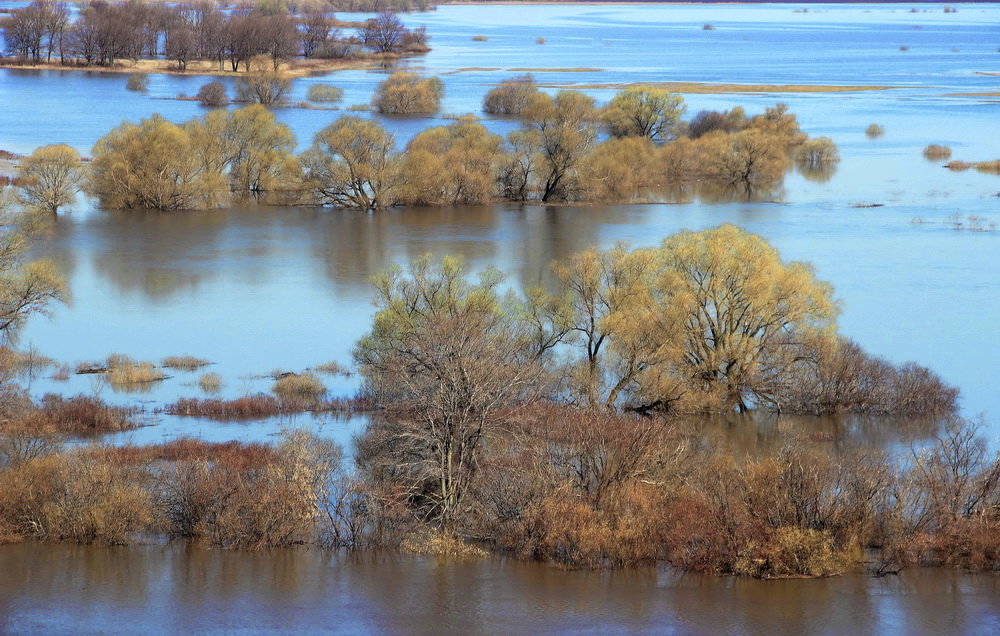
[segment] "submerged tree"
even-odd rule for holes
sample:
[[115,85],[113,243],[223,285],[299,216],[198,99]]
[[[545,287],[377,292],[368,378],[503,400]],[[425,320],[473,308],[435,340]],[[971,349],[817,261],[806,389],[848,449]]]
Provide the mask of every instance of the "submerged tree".
[[515,305],[498,291],[503,277],[489,269],[475,282],[467,282],[461,261],[447,257],[439,266],[424,258],[412,263],[408,277],[397,268],[375,279],[377,312],[371,333],[360,340],[353,354],[365,379],[381,403],[394,405],[402,416],[388,426],[378,444],[369,444],[361,460],[370,464],[384,463],[393,470],[394,479],[405,483],[412,501],[428,517],[450,524],[461,507],[471,478],[478,468],[478,455],[486,437],[497,432],[504,409],[528,400],[537,391],[541,372],[537,352],[518,324]]
[[568,199],[577,191],[576,170],[580,162],[590,151],[597,137],[597,110],[593,99],[579,91],[563,90],[553,97],[543,93],[536,93],[523,113],[525,124],[523,139],[530,144],[537,156],[535,162],[542,202]]
[[72,202],[80,188],[82,177],[81,163],[79,154],[67,144],[42,146],[19,162],[17,173],[21,185],[23,198],[29,207],[55,214],[58,210]]
[[427,114],[437,112],[444,89],[443,83],[437,77],[425,78],[412,72],[398,71],[385,80],[379,83],[372,101],[373,106],[377,112],[385,114]]
[[19,330],[29,316],[45,312],[52,303],[65,300],[67,293],[65,282],[52,263],[45,261],[26,262],[25,256],[32,239],[42,228],[44,221],[30,213],[14,213],[12,198],[0,187],[0,278],[0,346],[6,346],[15,340]]
[[717,400],[722,409],[735,408],[746,410],[752,404],[768,404],[800,351],[797,347],[805,338],[832,334],[837,308],[829,285],[816,279],[811,266],[798,262],[785,263],[777,251],[763,239],[732,225],[724,225],[717,228],[700,232],[683,231],[666,239],[659,250],[660,272],[655,286],[659,302],[680,334],[681,354],[677,364],[685,379]]
[[398,162],[393,135],[374,122],[351,116],[345,116],[317,133],[313,146],[302,156],[305,178],[320,204],[363,209],[379,209],[395,204],[398,181]]
[[406,178],[400,197],[407,203],[426,205],[450,205],[483,203],[493,199],[496,179],[496,167],[501,155],[502,138],[490,132],[474,118],[466,117],[446,126],[424,130],[413,138],[408,145],[402,163],[402,172]]
[[87,190],[99,199],[102,206],[109,209],[150,208],[164,210],[178,210],[208,208],[217,206],[228,191],[224,175],[210,168],[185,129],[170,122],[157,114],[136,124],[124,122],[100,139],[94,146]]
[[603,111],[602,117],[612,135],[618,137],[645,137],[655,142],[667,140],[676,134],[676,130],[685,109],[682,97],[667,91],[638,87],[631,87],[617,94]]

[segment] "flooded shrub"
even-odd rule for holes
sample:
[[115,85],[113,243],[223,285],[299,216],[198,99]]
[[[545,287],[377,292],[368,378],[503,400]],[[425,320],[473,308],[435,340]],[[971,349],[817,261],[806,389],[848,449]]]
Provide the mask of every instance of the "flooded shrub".
[[748,129],[735,134],[723,135],[718,133],[706,138],[702,147],[705,158],[704,168],[709,175],[729,183],[757,186],[775,183],[784,175],[790,163],[782,138],[754,129]]
[[973,163],[964,161],[953,160],[944,165],[946,168],[953,171],[964,171],[970,169],[975,165]]
[[228,101],[228,96],[225,84],[220,81],[213,81],[202,85],[196,95],[197,99],[202,106],[211,107],[217,107],[225,105]]
[[797,149],[795,157],[796,161],[800,166],[809,167],[817,167],[833,163],[839,162],[840,158],[836,144],[830,139],[826,137],[820,137],[818,138],[810,139],[801,144]]
[[495,197],[496,167],[501,157],[502,137],[494,134],[472,117],[464,117],[447,126],[424,130],[411,139],[401,162],[403,185],[399,195],[401,202],[417,205],[453,205],[486,203]]
[[17,166],[17,178],[20,183],[22,197],[30,208],[38,209],[55,215],[59,209],[73,202],[77,193],[80,189],[83,178],[81,159],[77,151],[65,144],[40,146],[30,155],[20,160]]
[[656,149],[652,142],[646,136],[611,139],[600,144],[582,161],[580,168],[581,197],[591,201],[630,201],[641,198],[641,194],[653,184],[655,179],[653,169],[655,165]]
[[811,343],[803,348],[799,363],[794,366],[787,382],[775,397],[775,406],[783,412],[820,414],[849,412],[863,414],[896,415],[934,415],[954,413],[958,408],[958,389],[949,386],[938,376],[926,368],[910,363],[898,366],[866,353],[854,342],[844,339]]
[[837,554],[829,533],[825,531],[792,527],[783,527],[777,529],[769,541],[760,548],[738,559],[734,566],[734,573],[760,578],[805,577],[815,577],[826,576],[842,573],[844,565],[841,556]]
[[339,102],[343,97],[345,91],[341,88],[327,84],[314,84],[309,87],[307,95],[307,99],[312,102],[319,103],[334,103]]
[[537,39],[536,37],[535,43],[539,45],[545,44],[546,41],[545,38],[539,37]]
[[353,371],[347,366],[335,361],[331,361],[317,366],[315,370],[320,373],[337,376],[349,376],[353,375]]
[[682,97],[663,90],[634,87],[618,93],[603,110],[602,118],[611,135],[617,137],[645,137],[653,141],[661,141],[674,137],[681,117],[685,109]]
[[870,124],[866,129],[865,133],[867,137],[872,139],[880,137],[884,134],[885,130],[884,127],[878,124]]
[[498,85],[488,91],[483,100],[483,111],[492,114],[519,116],[527,107],[532,96],[538,92],[533,75],[525,74],[516,77],[504,80]]
[[444,89],[443,83],[437,77],[425,78],[412,72],[398,71],[382,82],[377,85],[372,101],[372,106],[378,112],[384,114],[429,114],[437,112]]
[[237,79],[237,97],[238,101],[255,103],[266,105],[276,105],[284,102],[285,94],[290,90],[292,81],[290,77],[273,68],[270,59],[266,56],[257,56],[251,60],[247,71]]
[[326,387],[318,377],[309,373],[301,374],[288,374],[277,379],[272,387],[272,391],[280,400],[283,404],[292,405],[315,405],[327,391]]
[[488,37],[484,36],[474,36],[471,38],[473,42],[474,41],[479,42],[483,42],[488,41]]
[[255,549],[316,541],[319,516],[317,505],[340,467],[342,452],[335,444],[301,431],[283,433],[282,440],[270,455],[250,463],[234,463],[217,460],[211,463],[180,463],[164,474],[160,500],[168,521],[167,531],[170,536],[200,537],[219,547]]
[[722,112],[703,110],[697,113],[688,124],[687,131],[689,136],[696,139],[715,131],[730,133],[738,132],[747,126],[747,119],[743,109],[739,107]]
[[188,371],[194,371],[211,363],[207,360],[188,355],[180,356],[168,356],[162,360],[162,366],[173,369],[178,369]]
[[1000,174],[1000,160],[995,160],[991,161],[984,161],[975,163],[974,167],[979,172],[991,174]]
[[144,74],[133,74],[128,77],[126,84],[126,87],[128,91],[144,92],[148,89],[148,76]]
[[73,541],[82,543],[125,544],[130,542],[134,534],[151,528],[155,518],[149,484],[150,476],[145,467],[118,463],[81,451],[49,454],[36,458],[0,473],[0,525],[5,525],[21,536],[58,541]]
[[205,373],[199,377],[198,383],[200,388],[207,393],[217,393],[221,388],[223,383],[220,375],[216,373]]
[[950,148],[946,146],[935,144],[930,144],[924,148],[923,155],[926,159],[934,161],[946,160],[951,157],[952,152]]
[[98,432],[112,432],[130,429],[136,426],[131,417],[133,410],[109,405],[97,398],[81,395],[68,398],[48,393],[42,399],[38,411],[32,414],[29,419],[62,433],[75,434]]

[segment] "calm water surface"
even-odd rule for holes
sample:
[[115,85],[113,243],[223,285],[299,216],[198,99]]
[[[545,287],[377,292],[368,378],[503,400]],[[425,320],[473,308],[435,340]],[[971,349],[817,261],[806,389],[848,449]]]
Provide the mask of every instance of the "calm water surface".
[[[779,100],[788,102],[809,134],[830,136],[841,149],[840,169],[825,183],[790,174],[774,202],[577,207],[504,205],[472,208],[398,209],[376,214],[313,209],[246,206],[217,211],[177,214],[103,212],[82,198],[35,253],[56,260],[69,279],[73,302],[29,323],[22,342],[71,365],[118,352],[149,361],[185,352],[212,360],[227,398],[269,388],[272,369],[301,370],[332,360],[349,363],[351,346],[371,322],[371,275],[426,253],[463,255],[474,269],[496,265],[515,287],[549,280],[549,263],[594,245],[653,245],[674,231],[736,223],[769,239],[787,258],[811,261],[842,299],[841,330],[867,349],[897,362],[916,359],[962,389],[964,415],[984,414],[994,443],[1000,439],[1000,232],[956,231],[949,220],[956,214],[1000,222],[1000,177],[949,172],[920,156],[926,143],[948,144],[958,160],[1000,158],[1000,99],[955,94],[996,91],[1000,82],[1000,4],[960,4],[955,15],[925,4],[917,14],[900,5],[809,5],[721,6],[446,6],[433,13],[405,16],[409,24],[428,24],[434,51],[405,65],[445,79],[444,113],[477,112],[489,85],[529,67],[541,82],[581,87],[603,101],[614,92],[593,84],[660,81],[891,86],[889,90],[837,94],[687,95],[688,112],[744,105],[751,113]],[[995,633],[1000,592],[996,577],[913,571],[900,578],[768,582],[677,576],[658,571],[605,574],[563,572],[536,565],[504,562],[459,563],[404,559],[358,562],[311,550],[252,554],[152,546],[124,550],[26,545],[0,547],[0,631],[379,631],[536,633],[542,631],[697,633]],[[206,77],[153,76],[146,95],[124,91],[125,75],[103,73],[0,71],[0,148],[24,152],[44,143],[67,142],[84,152],[118,121],[159,112],[176,122],[204,113],[196,104],[171,98],[194,93]],[[145,428],[108,438],[115,443],[158,441],[184,435],[214,440],[269,440],[285,426],[307,426],[347,446],[368,418],[303,415],[240,423],[165,416],[156,410],[177,397],[198,396],[197,374],[181,372],[143,393],[116,393],[96,375],[56,382],[47,371],[30,380],[32,393],[96,393],[113,402],[143,407]],[[898,447],[927,435],[927,425],[857,420],[731,419],[721,423],[731,442],[750,453],[789,433],[827,432],[843,443]],[[366,103],[384,71],[349,71],[295,81],[296,100],[316,81],[345,87],[344,105]],[[301,147],[340,113],[281,108],[277,116],[292,127]],[[443,118],[386,119],[401,144],[419,129],[448,121]],[[326,377],[331,393],[347,395],[357,388],[357,378]],[[869,140],[863,129],[876,121],[887,128],[884,138]],[[510,121],[486,120],[497,132],[511,129]]]

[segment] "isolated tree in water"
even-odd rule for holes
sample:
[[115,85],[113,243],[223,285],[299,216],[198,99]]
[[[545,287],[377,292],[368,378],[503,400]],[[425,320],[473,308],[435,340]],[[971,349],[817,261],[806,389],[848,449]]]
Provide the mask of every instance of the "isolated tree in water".
[[61,208],[72,202],[81,185],[82,177],[80,158],[79,154],[67,144],[41,146],[29,156],[21,160],[18,166],[17,175],[22,184],[22,194],[26,204],[30,207],[54,214]]

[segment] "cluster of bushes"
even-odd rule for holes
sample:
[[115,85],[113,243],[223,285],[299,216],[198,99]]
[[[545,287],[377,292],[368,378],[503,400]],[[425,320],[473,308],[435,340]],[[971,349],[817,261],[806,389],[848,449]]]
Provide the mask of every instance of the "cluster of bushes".
[[[975,425],[954,419],[906,462],[895,461],[881,452],[849,450],[834,454],[792,439],[774,454],[736,459],[683,432],[677,421],[589,409],[542,406],[508,410],[464,476],[455,510],[442,519],[434,493],[441,485],[420,464],[393,458],[390,429],[376,422],[359,442],[358,471],[344,473],[339,446],[302,432],[285,433],[277,445],[208,442],[186,439],[148,446],[62,448],[41,443],[30,453],[0,456],[0,536],[7,541],[34,539],[127,545],[146,532],[204,542],[221,547],[254,549],[308,543],[356,549],[408,546],[449,536],[449,552],[465,542],[522,558],[548,561],[569,567],[616,567],[667,562],[684,570],[762,577],[825,576],[861,569],[881,576],[915,564],[984,570],[1000,567],[1000,460],[989,455]],[[0,448],[4,448],[8,433],[0,428]]]
[[280,60],[296,57],[359,57],[365,49],[381,54],[419,53],[428,51],[426,31],[422,29],[410,30],[390,11],[357,26],[357,35],[342,37],[339,22],[328,7],[303,7],[303,11],[295,13],[281,3],[262,2],[256,6],[240,6],[225,12],[212,3],[174,4],[112,3],[94,1],[82,8],[75,21],[66,3],[52,0],[35,0],[26,7],[12,10],[2,23],[8,56],[36,63],[58,59],[59,63],[110,66],[119,61],[163,56],[176,62],[178,68],[184,71],[191,60],[216,61],[221,70],[226,62],[234,73],[254,56],[265,55],[271,58],[276,69]]
[[128,544],[140,533],[157,532],[170,537],[199,539],[221,547],[259,548],[316,541],[320,511],[317,505],[340,466],[340,447],[300,432],[290,432],[275,446],[231,442],[219,444],[184,439],[153,446],[112,448],[92,446],[62,451],[49,448],[31,457],[0,465],[0,535],[7,539],[28,538],[89,543]]

